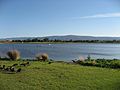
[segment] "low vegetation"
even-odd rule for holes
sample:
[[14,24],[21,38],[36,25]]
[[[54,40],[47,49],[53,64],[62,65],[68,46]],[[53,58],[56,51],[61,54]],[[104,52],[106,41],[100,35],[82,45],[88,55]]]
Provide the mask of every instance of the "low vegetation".
[[74,61],[74,63],[79,64],[85,66],[93,66],[105,68],[109,68],[120,69],[120,60],[112,59],[114,60],[100,59],[95,59],[97,60],[93,59],[89,60],[90,59],[85,59],[87,60],[82,61],[84,60],[80,60]]
[[20,52],[17,50],[12,50],[7,52],[8,57],[12,60],[18,60],[20,57]]
[[116,69],[112,69],[95,67],[91,67],[78,65],[74,64],[66,63],[55,62],[50,64],[48,64],[48,62],[30,61],[30,65],[26,67],[27,66],[19,66],[20,64],[26,62],[24,61],[5,61],[1,60],[0,63],[0,65],[3,65],[10,66],[16,63],[19,65],[15,67],[19,67],[22,69],[20,73],[12,74],[7,74],[1,71],[0,72],[0,90],[119,90],[120,86],[120,70]]
[[39,61],[47,61],[49,57],[48,54],[44,53],[42,54],[38,54],[36,55],[36,59]]

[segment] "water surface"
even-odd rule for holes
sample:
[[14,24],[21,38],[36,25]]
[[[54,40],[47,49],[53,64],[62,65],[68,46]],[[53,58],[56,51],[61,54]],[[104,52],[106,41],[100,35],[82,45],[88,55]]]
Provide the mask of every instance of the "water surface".
[[85,58],[90,54],[92,58],[103,58],[114,59],[112,58],[120,59],[120,44],[97,44],[81,43],[72,43],[70,44],[0,44],[0,55],[1,57],[5,57],[7,52],[7,51],[15,49],[19,50],[21,54],[21,58],[35,58],[35,55],[38,53],[48,53],[50,58],[56,60],[61,60],[68,61],[73,59],[77,59],[83,57],[81,58]]

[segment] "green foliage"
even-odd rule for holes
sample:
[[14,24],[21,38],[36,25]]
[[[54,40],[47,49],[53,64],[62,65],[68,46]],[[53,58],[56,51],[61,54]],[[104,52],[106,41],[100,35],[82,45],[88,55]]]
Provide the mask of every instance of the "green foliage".
[[79,62],[79,60],[75,62],[77,62],[79,64],[86,66],[94,66],[98,67],[109,68],[120,69],[120,61],[118,60],[106,60],[104,59],[92,60],[91,61],[87,59],[88,60],[86,60],[83,62]]
[[18,60],[20,57],[20,52],[17,50],[12,50],[7,52],[8,57],[12,60]]
[[[48,62],[31,61],[31,65],[27,67],[20,67],[22,68],[22,72],[21,73],[13,74],[5,74],[2,72],[0,72],[0,90],[119,90],[120,88],[120,74],[119,70],[113,69],[102,68],[94,67],[85,67],[78,65],[62,63],[56,63],[48,64]],[[12,65],[15,63],[22,63],[22,61],[0,61],[0,65],[6,64],[4,65],[8,66]]]
[[51,40],[48,38],[41,39],[39,38],[32,38],[34,39],[21,40],[12,40],[12,42],[66,42],[79,43],[120,43],[120,40],[71,40],[73,39],[67,40],[61,40],[57,39]]
[[112,68],[120,68],[120,61],[116,60],[115,60],[111,62],[110,65]]

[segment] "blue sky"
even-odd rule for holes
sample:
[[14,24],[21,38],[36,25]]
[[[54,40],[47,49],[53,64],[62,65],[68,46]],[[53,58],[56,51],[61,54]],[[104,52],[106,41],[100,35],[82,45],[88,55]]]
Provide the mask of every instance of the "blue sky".
[[13,37],[30,37],[58,35],[80,35],[99,36],[119,36],[120,38],[120,0],[0,0],[0,38]]

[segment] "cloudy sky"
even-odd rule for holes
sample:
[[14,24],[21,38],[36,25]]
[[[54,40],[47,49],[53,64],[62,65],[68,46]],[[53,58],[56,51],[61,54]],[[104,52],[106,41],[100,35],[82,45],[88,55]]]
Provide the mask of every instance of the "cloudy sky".
[[100,36],[119,36],[120,38],[120,0],[0,0],[0,38],[13,37],[30,37],[37,36],[66,35],[79,35]]

